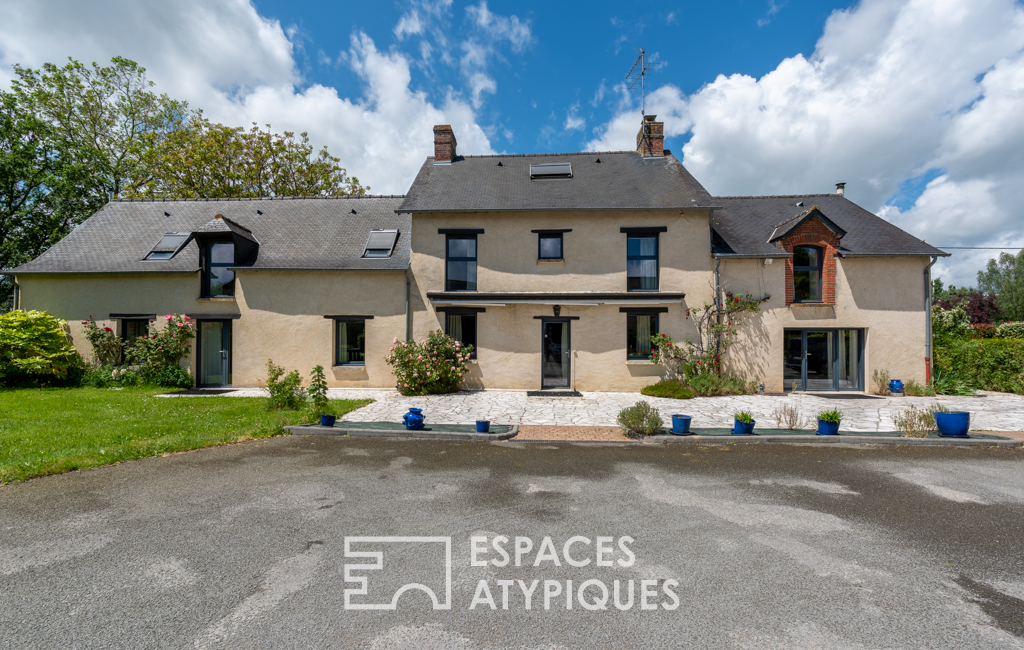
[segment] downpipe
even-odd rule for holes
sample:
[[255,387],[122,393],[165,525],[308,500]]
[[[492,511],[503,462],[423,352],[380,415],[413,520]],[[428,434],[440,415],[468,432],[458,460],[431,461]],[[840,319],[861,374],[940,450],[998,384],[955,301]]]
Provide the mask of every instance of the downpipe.
[[933,347],[932,334],[932,290],[931,267],[937,262],[938,256],[931,256],[931,262],[926,266],[924,271],[925,291],[926,327],[926,385],[931,385],[932,381],[932,351]]
[[405,311],[406,331],[405,337],[406,341],[412,341],[411,330],[411,315],[410,308],[411,286],[409,274],[409,270],[408,268],[404,271],[406,282]]

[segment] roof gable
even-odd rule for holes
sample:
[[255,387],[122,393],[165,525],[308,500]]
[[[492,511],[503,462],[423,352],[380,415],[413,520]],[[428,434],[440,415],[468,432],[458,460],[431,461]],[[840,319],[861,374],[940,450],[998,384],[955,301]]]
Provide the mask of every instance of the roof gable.
[[846,235],[846,231],[841,228],[823,214],[817,205],[816,205],[791,218],[776,225],[768,241],[773,242],[788,236],[810,219],[817,219],[830,230],[834,233],[837,239],[841,239]]

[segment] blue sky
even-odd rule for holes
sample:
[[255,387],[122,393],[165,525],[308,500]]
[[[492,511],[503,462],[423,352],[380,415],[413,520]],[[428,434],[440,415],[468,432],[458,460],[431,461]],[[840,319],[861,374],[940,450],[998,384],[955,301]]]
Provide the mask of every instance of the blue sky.
[[[104,62],[117,54],[141,62],[160,91],[202,108],[213,119],[231,125],[271,124],[275,130],[307,131],[314,144],[325,145],[374,193],[403,193],[432,149],[432,125],[452,124],[462,154],[632,150],[639,121],[639,97],[621,85],[639,46],[662,64],[649,78],[648,109],[665,122],[666,145],[713,195],[832,193],[837,182],[846,182],[846,197],[919,237],[939,246],[1020,247],[1024,242],[1024,210],[1019,199],[1024,172],[1024,0],[859,0],[847,3],[759,0],[711,2],[503,2],[496,0],[392,0],[385,3],[254,0],[5,0],[0,30],[0,88],[9,85],[15,63],[33,66],[72,58]],[[995,250],[958,250],[934,268],[947,283],[970,284]]]
[[[720,74],[741,73],[761,78],[785,58],[798,54],[811,55],[829,14],[849,3],[802,1],[741,0],[737,1],[664,3],[638,2],[487,2],[487,10],[499,16],[516,16],[529,30],[530,38],[519,47],[508,41],[495,44],[486,69],[497,90],[483,93],[478,115],[496,151],[519,153],[582,150],[593,137],[593,129],[611,119],[623,98],[613,88],[623,81],[641,47],[660,64],[650,79],[653,89],[670,82],[689,95]],[[412,66],[413,85],[426,92],[433,102],[440,102],[451,88],[471,98],[472,87],[460,70],[461,43],[477,34],[483,40],[491,40],[466,9],[480,3],[455,2],[438,16],[407,2],[337,3],[258,0],[255,4],[260,13],[294,29],[293,40],[300,48],[295,60],[307,82],[335,87],[341,96],[359,96],[363,81],[338,57],[349,49],[350,34],[361,30],[373,38],[379,48],[394,48],[419,61],[422,42],[441,49],[432,31],[444,30],[451,62],[440,61],[441,52],[434,50],[432,64]],[[395,36],[395,27],[413,9],[424,25],[422,34]],[[587,125],[570,131],[563,128],[573,106],[579,106],[573,116]],[[680,148],[687,136],[669,137],[665,146]]]

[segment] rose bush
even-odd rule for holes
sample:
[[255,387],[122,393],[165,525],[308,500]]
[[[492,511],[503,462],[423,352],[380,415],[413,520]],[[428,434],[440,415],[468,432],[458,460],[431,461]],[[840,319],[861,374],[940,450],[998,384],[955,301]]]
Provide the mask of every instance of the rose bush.
[[463,376],[467,371],[467,364],[474,346],[464,345],[440,331],[432,331],[425,340],[404,342],[394,338],[393,344],[385,360],[392,368],[398,382],[396,387],[404,395],[419,395],[457,392]]
[[101,366],[113,366],[118,364],[121,360],[123,349],[123,341],[111,327],[99,327],[90,314],[88,320],[82,321],[83,329],[86,338],[92,346],[97,363]]

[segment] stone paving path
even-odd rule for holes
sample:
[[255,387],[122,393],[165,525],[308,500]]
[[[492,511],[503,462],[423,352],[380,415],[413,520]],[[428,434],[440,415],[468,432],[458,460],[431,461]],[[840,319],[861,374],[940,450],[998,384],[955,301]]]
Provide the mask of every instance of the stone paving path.
[[[410,406],[423,408],[428,422],[469,424],[479,419],[501,424],[564,426],[614,426],[618,411],[643,399],[656,406],[667,424],[673,412],[692,415],[694,427],[731,427],[733,413],[742,410],[750,411],[761,426],[776,427],[772,414],[780,404],[796,405],[804,418],[814,418],[819,411],[838,407],[844,415],[841,431],[895,431],[892,417],[913,404],[922,409],[939,402],[951,410],[966,410],[972,413],[971,429],[981,431],[1024,431],[1024,396],[1000,393],[982,392],[972,397],[899,397],[855,399],[838,399],[800,393],[783,396],[750,395],[677,400],[644,396],[636,392],[588,392],[579,397],[531,397],[524,391],[464,391],[456,394],[415,397],[403,397],[393,389],[329,389],[329,397],[336,399],[373,398],[374,403],[346,415],[344,419],[354,421],[399,421]],[[265,394],[260,388],[234,390],[229,396],[253,396]]]

